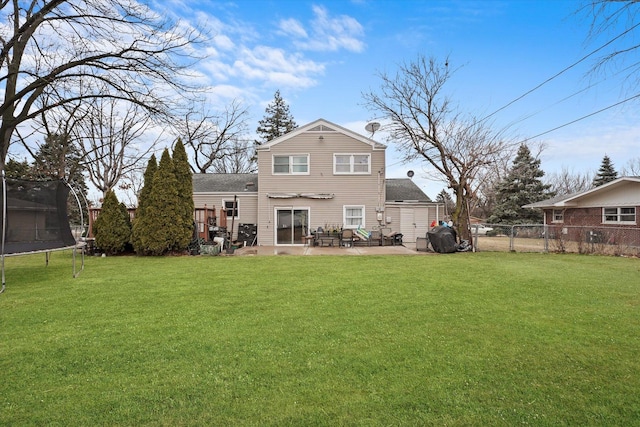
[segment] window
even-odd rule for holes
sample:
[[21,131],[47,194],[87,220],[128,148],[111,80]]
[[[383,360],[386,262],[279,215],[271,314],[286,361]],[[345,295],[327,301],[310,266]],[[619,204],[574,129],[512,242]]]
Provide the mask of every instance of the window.
[[365,206],[344,206],[344,219],[343,223],[345,228],[350,228],[354,229],[361,225],[365,224]]
[[635,224],[636,220],[636,207],[615,207],[613,208],[603,208],[603,223],[628,223]]
[[564,222],[564,211],[562,210],[555,210],[554,208],[553,213],[552,222]]
[[273,174],[308,174],[309,169],[308,164],[308,155],[289,155],[285,156],[273,156]]
[[234,205],[234,200],[228,201],[223,200],[223,204],[224,208],[227,218],[231,218],[234,217],[238,218],[239,217],[238,212],[239,204],[237,200],[235,203],[235,208]]
[[334,154],[334,174],[370,174],[370,154]]

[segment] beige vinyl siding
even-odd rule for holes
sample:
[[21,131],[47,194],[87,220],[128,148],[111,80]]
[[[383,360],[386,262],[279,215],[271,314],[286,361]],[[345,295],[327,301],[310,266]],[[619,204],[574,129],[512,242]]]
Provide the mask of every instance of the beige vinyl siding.
[[[258,199],[258,242],[263,245],[274,245],[275,230],[274,213],[276,208],[310,208],[309,224],[313,230],[322,225],[343,225],[343,205],[365,205],[365,226],[369,229],[379,224],[376,218],[376,209],[384,206],[384,161],[385,149],[374,150],[371,145],[337,132],[305,132],[299,135],[258,152],[258,169],[260,173],[258,179],[259,194]],[[371,174],[364,175],[333,174],[333,157],[334,153],[371,153]],[[273,175],[272,160],[274,155],[293,155],[296,154],[309,154],[309,175]],[[333,194],[333,198],[320,200],[301,197],[286,199],[267,198],[268,193],[288,193],[303,194],[307,193],[326,194]],[[323,139],[318,139],[321,134]]]
[[[386,204],[385,213],[385,226],[389,228],[393,231],[403,233],[403,241],[410,243],[415,242],[416,237],[425,237],[426,233],[429,229],[432,221],[444,220],[444,207],[435,203],[411,203],[391,202]],[[403,210],[405,218],[410,223],[403,223]]]
[[[239,193],[237,197],[239,216],[234,222],[234,238],[237,237],[238,224],[257,224],[258,200],[256,193],[247,194]],[[215,207],[218,220],[218,225],[220,225],[221,210],[223,209],[223,201],[233,201],[234,193],[195,193],[193,197],[194,201],[194,206],[197,210],[206,207],[211,210]],[[227,226],[231,228],[231,219],[230,217]]]

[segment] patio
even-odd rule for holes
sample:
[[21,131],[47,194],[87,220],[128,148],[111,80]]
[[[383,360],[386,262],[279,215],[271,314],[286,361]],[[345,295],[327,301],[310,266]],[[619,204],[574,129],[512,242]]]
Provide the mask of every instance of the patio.
[[263,256],[270,255],[418,255],[433,254],[433,252],[425,252],[416,250],[415,244],[409,243],[403,245],[389,246],[354,246],[350,247],[326,246],[322,247],[318,246],[249,246],[234,250],[234,255],[246,256],[251,255]]

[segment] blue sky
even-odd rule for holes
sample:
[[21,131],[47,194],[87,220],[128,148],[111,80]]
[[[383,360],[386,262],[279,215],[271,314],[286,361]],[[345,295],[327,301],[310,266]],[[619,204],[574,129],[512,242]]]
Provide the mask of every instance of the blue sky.
[[[220,109],[236,97],[250,107],[250,128],[255,129],[275,91],[279,88],[299,126],[321,117],[367,136],[363,126],[374,117],[363,105],[362,93],[380,86],[379,72],[394,73],[399,63],[414,60],[420,54],[443,59],[449,55],[449,65],[460,68],[447,86],[460,111],[483,117],[501,108],[582,58],[613,36],[607,33],[599,39],[588,41],[590,21],[583,15],[576,15],[581,0],[521,0],[377,1],[373,0],[309,1],[302,0],[175,1],[157,3],[185,19],[205,25],[213,36],[209,44],[200,48],[209,56],[197,66],[203,83],[211,86],[210,97],[213,109]],[[493,115],[495,128],[508,130],[511,137],[524,140],[545,133],[531,141],[547,146],[541,155],[542,168],[549,174],[565,168],[575,172],[595,172],[606,153],[619,171],[631,158],[639,158],[640,134],[638,103],[628,102],[587,119],[548,133],[552,129],[612,105],[636,94],[638,89],[628,85],[622,77],[587,74],[596,60],[593,56],[568,70],[514,104]],[[443,183],[426,179],[422,163],[402,165],[392,143],[387,145],[388,177],[404,177],[409,168],[417,173],[414,179],[433,199],[443,187]],[[375,139],[385,143],[384,134],[376,134]]]

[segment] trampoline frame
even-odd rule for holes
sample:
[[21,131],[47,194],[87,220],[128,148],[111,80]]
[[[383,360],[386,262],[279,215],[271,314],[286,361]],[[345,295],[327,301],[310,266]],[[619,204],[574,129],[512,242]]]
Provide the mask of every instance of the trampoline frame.
[[[2,174],[2,198],[3,202],[2,223],[1,239],[0,246],[1,282],[0,294],[4,292],[6,288],[5,267],[5,257],[28,255],[41,253],[45,253],[45,266],[48,266],[51,252],[55,252],[72,249],[73,251],[72,263],[73,273],[72,277],[75,278],[84,270],[84,259],[86,242],[78,242],[77,237],[75,245],[32,251],[28,251],[16,253],[5,254],[5,248],[7,221],[7,189],[5,172],[3,169]],[[84,217],[81,203],[77,193],[73,187],[68,182],[63,180],[63,182],[69,189],[75,198],[79,208],[81,224],[81,230],[85,230]],[[81,264],[79,270],[76,269],[76,256],[79,249],[81,256]]]

